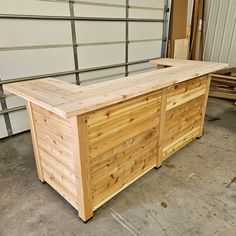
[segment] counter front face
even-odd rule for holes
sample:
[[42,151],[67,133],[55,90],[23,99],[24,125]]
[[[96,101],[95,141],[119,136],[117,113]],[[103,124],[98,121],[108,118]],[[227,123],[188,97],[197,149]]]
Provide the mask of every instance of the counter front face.
[[93,211],[134,181],[154,167],[159,167],[165,159],[195,138],[201,136],[208,89],[210,80],[208,76],[204,76],[153,92],[110,106],[69,119],[65,119],[32,103],[28,103],[28,109],[31,120],[31,128],[39,177],[41,181],[45,181],[64,197],[67,201],[79,211],[79,216],[85,221],[92,217]]
[[[149,72],[145,74],[85,87],[76,86],[52,79],[14,84],[4,87],[10,91],[28,100],[27,108],[29,116],[37,169],[39,178],[42,182],[46,181],[50,185],[68,201],[73,207],[77,209],[81,218],[86,221],[93,216],[93,211],[155,166],[159,168],[164,160],[195,138],[202,135],[205,113],[210,81],[209,73],[217,69],[225,68],[225,64],[194,62],[168,60],[164,59],[158,63],[175,67],[164,69],[160,72]],[[201,66],[200,70],[197,66]]]

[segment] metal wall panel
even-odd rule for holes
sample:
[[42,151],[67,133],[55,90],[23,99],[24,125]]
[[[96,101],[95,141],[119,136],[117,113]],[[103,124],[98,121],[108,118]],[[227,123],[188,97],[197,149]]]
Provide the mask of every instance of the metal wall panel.
[[204,49],[203,57],[205,61],[224,62],[229,63],[232,68],[236,66],[236,0],[206,0],[206,31]]

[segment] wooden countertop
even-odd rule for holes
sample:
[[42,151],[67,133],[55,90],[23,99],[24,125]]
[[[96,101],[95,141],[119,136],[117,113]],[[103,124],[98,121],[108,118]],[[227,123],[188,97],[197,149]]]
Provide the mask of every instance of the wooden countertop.
[[17,95],[59,115],[60,117],[68,118],[91,111],[110,105],[150,92],[175,84],[203,75],[214,72],[221,69],[226,68],[228,64],[184,60],[168,59],[160,59],[158,60],[151,61],[152,64],[164,65],[169,67],[162,69],[136,75],[85,86],[77,86],[57,79],[49,78],[8,84],[4,85],[4,89]]

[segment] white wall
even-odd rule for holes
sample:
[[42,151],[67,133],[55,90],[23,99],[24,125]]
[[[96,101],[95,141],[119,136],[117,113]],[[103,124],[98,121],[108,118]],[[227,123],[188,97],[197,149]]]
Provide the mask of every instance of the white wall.
[[[29,76],[70,70],[74,70],[74,65],[73,50],[71,46],[72,42],[71,33],[71,26],[69,21],[0,19],[0,72],[1,80],[13,79],[13,78]],[[82,22],[76,21],[77,43],[84,43],[120,41],[125,41],[125,22]],[[78,46],[78,52],[79,68],[83,69],[98,66],[103,66],[118,63],[123,63],[125,60],[125,43],[120,44],[88,46]],[[59,3],[54,1],[50,2],[37,0],[0,0],[0,14],[58,15],[65,16],[69,16],[69,4],[64,2]],[[76,16],[107,17],[125,17],[125,7],[119,7],[98,6],[75,4],[74,9]],[[129,61],[159,57],[161,54],[161,41],[153,41],[149,42],[142,42],[130,43],[129,48]],[[162,38],[162,23],[140,23],[133,22],[129,24],[129,40],[141,39]],[[125,67],[80,74],[82,85],[112,79],[124,76]],[[25,110],[9,113],[14,135],[28,129],[28,124],[27,115]],[[163,10],[131,9],[128,15],[133,18],[163,18]],[[164,0],[130,0],[130,5],[158,8],[164,8]],[[38,45],[55,45],[64,43],[67,47],[39,49],[9,50],[5,47],[14,47]],[[8,108],[13,108],[25,104],[24,100],[7,93],[7,98],[6,100]],[[139,65],[129,66],[131,73],[137,73],[137,70],[149,70],[155,68],[148,64]],[[94,2],[125,5],[125,0],[90,0]],[[0,138],[7,136],[3,115],[0,115]],[[70,82],[75,82],[75,75],[70,75],[57,78]]]

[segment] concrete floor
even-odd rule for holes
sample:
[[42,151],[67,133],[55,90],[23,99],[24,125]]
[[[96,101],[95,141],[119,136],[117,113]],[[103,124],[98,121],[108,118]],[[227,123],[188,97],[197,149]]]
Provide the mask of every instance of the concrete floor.
[[236,109],[230,101],[209,98],[205,127],[205,134],[201,139],[195,140],[166,161],[160,169],[151,171],[123,191],[96,211],[92,220],[85,224],[77,217],[77,212],[58,194],[46,184],[40,183],[37,179],[34,158],[31,141],[30,133],[28,132],[9,138],[0,141],[0,235],[82,235],[186,235],[228,235],[232,236],[236,235],[236,183],[229,184],[236,175]]

